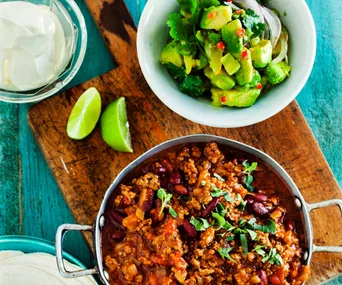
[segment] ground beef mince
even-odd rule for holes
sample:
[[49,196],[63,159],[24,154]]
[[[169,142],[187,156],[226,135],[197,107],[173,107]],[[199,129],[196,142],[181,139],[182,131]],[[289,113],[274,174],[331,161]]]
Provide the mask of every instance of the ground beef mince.
[[105,267],[110,277],[110,284],[189,284],[259,284],[263,285],[302,284],[308,279],[309,267],[302,264],[304,241],[303,228],[300,212],[295,207],[287,186],[275,172],[254,157],[220,147],[213,141],[207,144],[185,145],[178,149],[164,153],[140,167],[133,179],[126,180],[119,186],[106,213],[106,224],[103,233],[103,252]]

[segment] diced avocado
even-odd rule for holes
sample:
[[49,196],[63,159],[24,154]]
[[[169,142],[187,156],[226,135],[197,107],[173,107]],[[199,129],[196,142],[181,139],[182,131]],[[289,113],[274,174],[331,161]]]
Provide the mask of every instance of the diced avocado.
[[201,53],[198,60],[197,58],[195,61],[195,68],[196,70],[200,70],[207,66],[208,65],[208,61],[206,57],[207,56],[205,56]]
[[205,10],[201,19],[200,26],[203,29],[214,29],[218,31],[230,21],[231,21],[232,13],[232,9],[230,6],[226,6],[220,5],[222,6],[215,7],[211,7]]
[[178,49],[179,45],[174,41],[172,41],[166,45],[162,50],[161,55],[161,61],[163,64],[170,63],[171,63],[178,67],[182,67],[184,63],[183,58],[183,57],[178,51]]
[[251,83],[253,78],[254,70],[252,63],[250,52],[247,48],[243,48],[243,52],[238,55],[234,54],[240,61],[241,67],[236,74],[236,79],[239,85],[242,86]]
[[193,67],[194,63],[193,57],[191,56],[184,56],[184,60],[186,72],[187,74],[191,74],[190,73]]
[[225,55],[225,56],[221,58],[221,62],[223,65],[228,74],[231,75],[235,74],[240,68],[241,66],[239,62],[229,53]]
[[218,48],[214,45],[211,45],[208,40],[205,40],[204,46],[205,52],[209,60],[209,64],[215,74],[221,71],[222,65],[221,61],[220,61],[223,55],[223,50],[222,50]]
[[290,73],[291,68],[289,65],[282,61],[276,64],[269,64],[265,70],[265,73],[264,73],[269,83],[274,84],[272,85],[278,84],[285,80],[285,78],[289,76],[289,71]]
[[267,40],[262,40],[255,46],[250,48],[251,56],[254,68],[263,68],[267,66],[267,64],[271,62],[272,58],[272,50],[273,50],[272,46],[271,41]]
[[256,88],[251,89],[242,91],[243,90],[230,89],[232,90],[222,90],[217,88],[213,88],[211,89],[212,99],[212,105],[218,107],[222,107],[220,106],[225,105],[231,107],[249,107],[253,105],[260,94],[261,92],[262,91]]
[[214,45],[215,45],[219,42],[221,41],[222,37],[220,33],[210,32],[209,31],[208,36],[209,42]]
[[222,70],[217,74],[216,75],[208,65],[205,69],[204,67],[204,73],[210,80],[212,84],[213,85],[223,90],[228,90],[234,87],[235,86],[235,82],[233,78],[227,74],[224,70]]
[[251,40],[251,46],[255,46],[261,41],[260,37],[256,37],[252,39]]
[[242,28],[241,20],[237,19],[229,23],[222,28],[222,36],[228,50],[232,53],[237,53],[242,51],[243,47],[243,39],[242,37],[238,37],[236,33],[238,30]]
[[261,77],[260,73],[256,70],[254,70],[252,80],[249,85],[250,88],[256,87],[258,83],[262,82],[261,81]]

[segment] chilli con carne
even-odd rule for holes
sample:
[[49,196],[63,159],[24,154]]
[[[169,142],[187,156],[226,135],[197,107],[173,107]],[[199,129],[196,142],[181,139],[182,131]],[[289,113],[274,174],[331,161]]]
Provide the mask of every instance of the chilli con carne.
[[206,144],[186,145],[174,151],[166,152],[140,167],[133,179],[129,179],[119,186],[117,193],[107,211],[106,225],[103,235],[104,244],[103,251],[105,267],[110,276],[110,284],[262,284],[290,284],[297,285],[302,284],[308,279],[309,267],[301,263],[304,244],[300,214],[293,204],[285,183],[266,165],[254,158],[232,150],[220,150],[216,142]]

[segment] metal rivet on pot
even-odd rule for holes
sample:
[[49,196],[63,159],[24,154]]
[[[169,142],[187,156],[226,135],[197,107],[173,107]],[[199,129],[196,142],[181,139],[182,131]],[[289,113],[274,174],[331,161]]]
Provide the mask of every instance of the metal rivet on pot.
[[297,207],[301,209],[302,208],[302,204],[300,200],[298,199],[300,198],[295,197],[295,204]]
[[99,224],[100,228],[102,229],[104,227],[105,223],[105,217],[103,215],[100,217]]

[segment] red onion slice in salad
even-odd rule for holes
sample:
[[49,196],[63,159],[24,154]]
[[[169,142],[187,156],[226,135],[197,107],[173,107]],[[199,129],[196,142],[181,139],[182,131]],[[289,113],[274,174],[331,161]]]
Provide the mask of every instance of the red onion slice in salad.
[[263,14],[265,18],[266,23],[268,26],[270,33],[270,38],[273,48],[275,47],[279,39],[282,27],[282,26],[281,22],[279,18],[274,12],[267,8],[263,6],[261,6],[261,9]]
[[288,44],[288,35],[286,31],[282,31],[279,40],[280,40],[281,48],[279,55],[274,59],[273,58],[272,64],[276,64],[284,60],[284,58],[287,63]]

